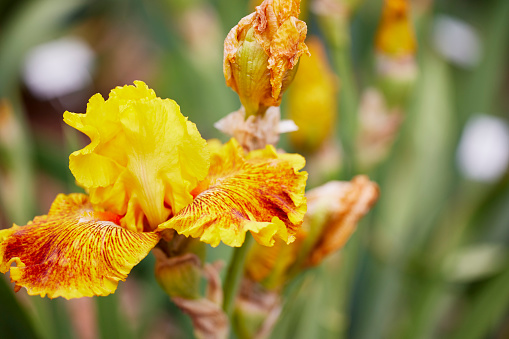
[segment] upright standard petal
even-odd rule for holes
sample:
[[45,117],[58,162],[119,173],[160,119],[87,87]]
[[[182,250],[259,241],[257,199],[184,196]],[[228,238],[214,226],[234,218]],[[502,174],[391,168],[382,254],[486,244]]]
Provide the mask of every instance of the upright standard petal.
[[214,144],[211,148],[211,166],[207,177],[192,194],[196,196],[193,202],[168,221],[159,226],[158,230],[175,229],[178,233],[197,238],[215,247],[222,241],[227,245],[236,247],[241,246],[244,241],[246,232],[250,231],[259,243],[266,246],[273,246],[276,236],[289,243],[295,239],[295,234],[300,226],[306,210],[306,201],[304,194],[307,172],[298,172],[304,165],[304,160],[301,156],[293,154],[278,154],[271,145],[265,149],[252,152],[246,156],[242,147],[232,138],[228,143],[221,147]]
[[159,98],[142,81],[137,81],[134,86],[116,87],[106,101],[98,94],[92,97],[88,105],[86,114],[64,112],[64,121],[89,136],[91,143],[83,149],[72,153],[70,157],[70,168],[78,183],[89,191],[91,204],[126,217],[122,221],[122,226],[139,231],[154,229],[171,215],[176,213],[193,200],[190,191],[208,174],[209,156],[205,140],[200,135],[194,124],[188,121],[180,112],[179,106],[172,100]]
[[125,279],[132,268],[142,260],[159,241],[159,236],[154,233],[144,233],[131,231],[119,226],[120,216],[107,212],[94,211],[86,195],[78,194],[65,195],[60,194],[53,203],[48,215],[37,217],[25,226],[13,226],[12,228],[0,231],[0,272],[5,273],[10,270],[10,276],[15,285],[16,291],[25,286],[29,295],[39,295],[53,298],[61,296],[67,299],[98,295],[107,295],[115,291],[119,281]]

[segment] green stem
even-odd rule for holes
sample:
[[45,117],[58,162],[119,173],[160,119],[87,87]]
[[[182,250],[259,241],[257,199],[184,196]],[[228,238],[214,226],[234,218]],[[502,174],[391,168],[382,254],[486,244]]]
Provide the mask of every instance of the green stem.
[[344,153],[343,170],[343,177],[349,179],[355,172],[355,144],[357,135],[358,115],[358,98],[357,89],[354,76],[350,52],[349,44],[341,45],[333,45],[332,53],[337,72],[341,81],[339,105],[339,109],[338,130]]
[[243,272],[244,264],[247,254],[251,246],[253,238],[250,233],[247,233],[245,240],[242,246],[235,248],[228,269],[223,288],[224,296],[223,309],[227,315],[231,315],[233,308],[233,302],[237,294],[240,284]]

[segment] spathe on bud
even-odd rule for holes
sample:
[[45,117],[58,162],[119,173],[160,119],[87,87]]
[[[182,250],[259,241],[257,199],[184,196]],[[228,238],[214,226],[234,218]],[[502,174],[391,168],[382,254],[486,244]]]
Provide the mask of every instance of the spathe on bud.
[[224,47],[224,62],[223,69],[227,85],[236,91],[245,110],[247,116],[264,113],[269,106],[280,106],[282,94],[293,79],[298,61],[300,56],[305,53],[310,54],[304,41],[307,33],[307,25],[302,21],[297,19],[300,9],[300,0],[284,0],[280,1],[266,0],[257,8],[255,12],[241,19],[236,27],[232,28],[225,40]]

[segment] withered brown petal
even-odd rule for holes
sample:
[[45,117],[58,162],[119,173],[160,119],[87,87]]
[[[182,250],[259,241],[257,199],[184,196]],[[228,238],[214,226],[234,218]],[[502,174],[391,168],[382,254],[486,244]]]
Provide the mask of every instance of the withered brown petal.
[[[309,256],[308,265],[313,266],[318,264],[329,254],[343,247],[355,230],[358,222],[371,208],[377,200],[379,195],[379,189],[377,184],[369,180],[367,176],[363,175],[359,175],[349,182],[343,182],[333,181],[309,191],[307,195],[311,212],[315,205],[326,205],[325,211],[328,216],[328,221],[321,233],[318,242],[316,243]],[[324,209],[318,207],[317,211],[324,212]]]

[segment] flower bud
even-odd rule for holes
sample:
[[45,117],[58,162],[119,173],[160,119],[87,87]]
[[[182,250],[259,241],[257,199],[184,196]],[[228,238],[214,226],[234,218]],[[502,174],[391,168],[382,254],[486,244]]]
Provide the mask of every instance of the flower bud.
[[382,18],[377,31],[375,44],[376,50],[376,65],[378,76],[378,81],[380,88],[385,96],[389,106],[399,106],[404,105],[412,89],[418,74],[418,70],[415,58],[415,54],[417,46],[414,31],[409,18],[409,5],[407,0],[385,0],[382,14]]
[[160,248],[155,248],[153,252],[156,258],[155,276],[159,284],[168,295],[172,297],[178,297],[186,299],[196,299],[200,298],[200,284],[202,277],[202,271],[200,259],[196,255],[189,253],[175,257],[168,257]]
[[404,57],[414,55],[416,50],[416,43],[413,29],[409,19],[409,6],[407,0],[385,0],[382,12],[382,16],[376,35],[376,49],[381,53],[394,57]]
[[307,27],[305,23],[297,19],[300,9],[300,0],[295,1],[285,0],[281,1],[265,0],[261,5],[257,7],[255,12],[243,18],[229,33],[225,40],[224,47],[224,62],[223,69],[227,85],[237,92],[247,115],[263,114],[269,106],[279,106],[282,94],[293,79],[299,58],[303,53],[309,53],[304,41],[306,37]]
[[331,137],[337,114],[337,99],[338,80],[331,68],[328,62],[325,49],[320,40],[316,37],[311,37],[308,41],[308,46],[311,52],[311,57],[303,59],[300,63],[299,68],[299,72],[295,78],[292,88],[288,92],[288,104],[289,118],[295,122],[299,129],[289,134],[291,143],[299,150],[310,152],[318,150],[325,140]]

